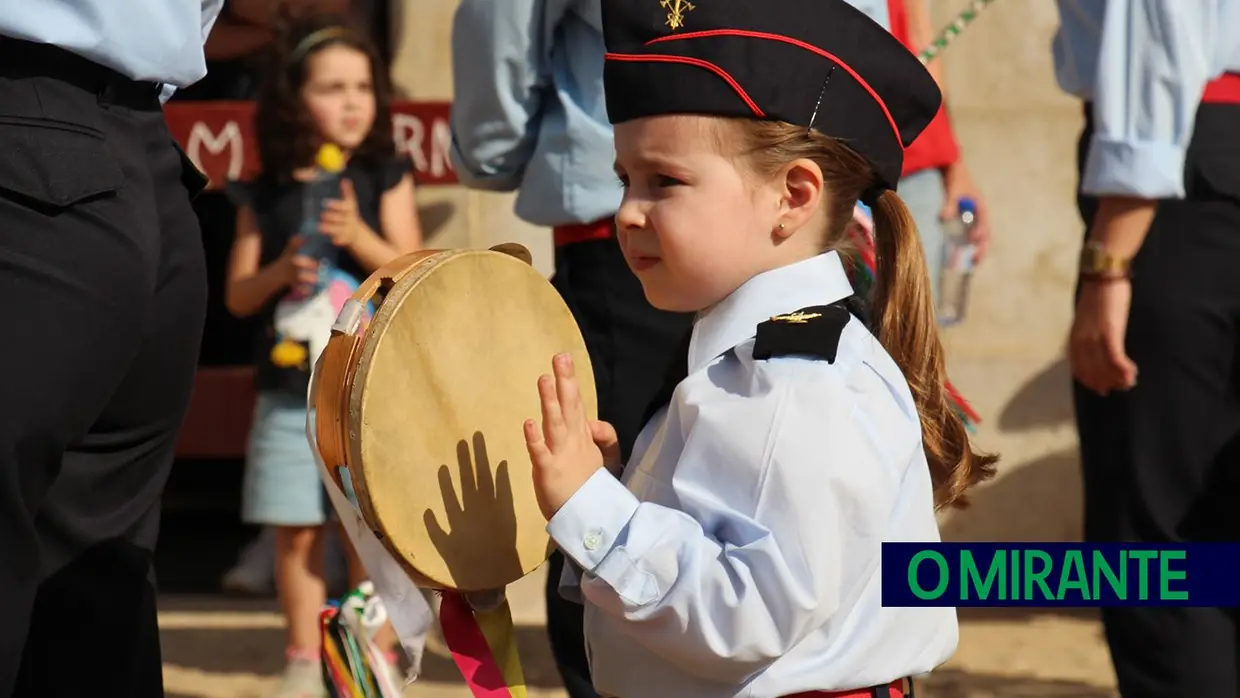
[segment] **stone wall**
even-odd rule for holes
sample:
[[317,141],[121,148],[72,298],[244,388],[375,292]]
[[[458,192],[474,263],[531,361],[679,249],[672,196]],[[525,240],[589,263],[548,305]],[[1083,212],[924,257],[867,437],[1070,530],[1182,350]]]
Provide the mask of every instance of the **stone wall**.
[[[1064,347],[1071,318],[1073,283],[1083,228],[1075,209],[1075,149],[1082,121],[1080,103],[1060,91],[1054,80],[1050,46],[1058,21],[1055,3],[1007,0],[994,3],[943,53],[949,106],[966,158],[992,213],[994,236],[992,251],[974,278],[967,321],[945,332],[951,376],[985,419],[976,443],[1001,454],[1000,476],[977,493],[973,510],[947,517],[945,536],[963,540],[1074,540],[1080,532],[1080,477]],[[969,0],[933,0],[934,26],[945,26]]]
[[[419,191],[418,200],[429,247],[483,247],[503,242],[518,242],[528,247],[534,255],[535,266],[549,277],[553,264],[550,230],[522,222],[512,212],[515,195],[472,191],[459,187],[429,187]],[[392,74],[395,87],[402,98],[419,100],[451,100],[453,91],[450,42],[452,18],[458,0],[401,0],[392,4],[393,54]]]

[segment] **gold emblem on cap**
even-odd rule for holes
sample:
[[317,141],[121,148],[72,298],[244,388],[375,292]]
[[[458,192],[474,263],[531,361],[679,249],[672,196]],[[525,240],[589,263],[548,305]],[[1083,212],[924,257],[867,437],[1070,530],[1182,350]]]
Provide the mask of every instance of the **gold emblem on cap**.
[[695,9],[695,6],[686,0],[660,0],[660,6],[668,10],[666,24],[671,30],[676,30],[684,26],[684,15]]
[[804,324],[809,320],[821,317],[821,313],[807,313],[799,312],[785,315],[779,315],[771,317],[771,321],[793,324]]

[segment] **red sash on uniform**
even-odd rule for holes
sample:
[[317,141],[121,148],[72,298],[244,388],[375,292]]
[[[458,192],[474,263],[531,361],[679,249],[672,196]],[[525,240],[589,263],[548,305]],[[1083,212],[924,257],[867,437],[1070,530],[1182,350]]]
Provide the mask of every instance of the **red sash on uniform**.
[[1224,73],[1223,75],[1207,84],[1202,99],[1202,103],[1240,104],[1240,73]]
[[[873,689],[867,688],[838,692],[822,691],[804,692],[788,696],[784,698],[873,698],[877,695]],[[887,690],[891,698],[905,698],[905,679],[900,679],[890,683]],[[885,694],[882,698],[889,698]]]
[[590,223],[586,223],[555,226],[553,230],[554,240],[554,245],[558,247],[569,244],[595,240],[604,240],[612,238],[614,234],[614,224],[612,218],[606,218]]

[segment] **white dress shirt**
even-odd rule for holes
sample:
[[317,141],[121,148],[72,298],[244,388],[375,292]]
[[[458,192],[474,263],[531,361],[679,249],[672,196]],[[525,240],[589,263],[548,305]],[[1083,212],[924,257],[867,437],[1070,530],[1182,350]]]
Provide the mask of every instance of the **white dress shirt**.
[[752,358],[756,325],[774,316],[843,299],[854,293],[835,252],[755,276],[696,320],[689,352],[688,377],[679,384],[668,407],[644,427],[621,481],[600,470],[562,507],[547,525],[551,536],[582,571],[567,565],[561,591],[584,602],[586,635],[594,684],[605,697],[774,698],[803,691],[866,688],[930,671],[954,653],[959,632],[953,608],[883,608],[881,601],[881,543],[885,541],[940,541],[915,403],[898,366],[856,317],[844,328],[835,362],[798,357]]

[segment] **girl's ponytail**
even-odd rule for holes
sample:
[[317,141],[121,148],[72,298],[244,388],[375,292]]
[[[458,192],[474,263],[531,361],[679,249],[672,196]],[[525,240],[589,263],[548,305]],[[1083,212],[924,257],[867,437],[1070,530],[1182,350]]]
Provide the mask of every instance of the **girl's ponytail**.
[[906,206],[894,191],[887,190],[882,193],[872,207],[876,258],[875,281],[871,307],[873,332],[904,373],[920,416],[924,445],[934,488],[935,502],[938,508],[968,506],[964,491],[993,475],[997,456],[973,452],[964,423],[951,405],[947,390],[944,352],[939,337],[929,276],[917,228]]
[[[946,383],[944,352],[940,343],[929,277],[917,229],[907,208],[894,191],[885,190],[872,205],[876,260],[870,312],[872,330],[904,373],[920,417],[925,451],[931,473],[936,507],[965,507],[964,491],[993,475],[997,457],[972,451],[964,422],[953,406]],[[822,249],[848,249],[848,227],[856,201],[876,183],[872,165],[843,142],[791,123],[757,120],[725,120],[731,131],[721,132],[720,144],[740,144],[745,163],[760,177],[773,177],[786,165],[799,159],[812,159],[822,172],[828,197],[824,204],[829,222]]]

